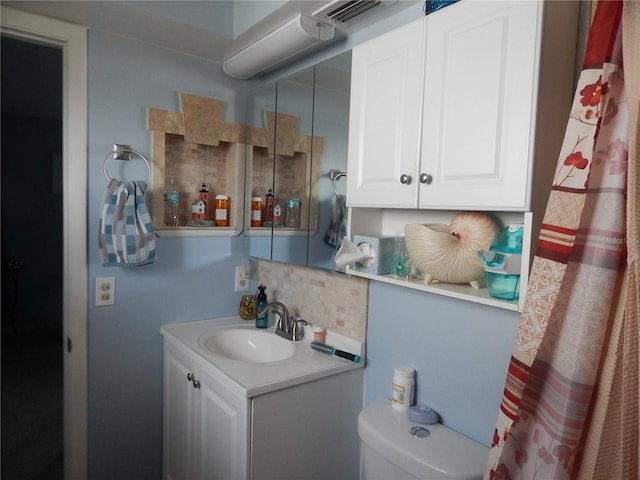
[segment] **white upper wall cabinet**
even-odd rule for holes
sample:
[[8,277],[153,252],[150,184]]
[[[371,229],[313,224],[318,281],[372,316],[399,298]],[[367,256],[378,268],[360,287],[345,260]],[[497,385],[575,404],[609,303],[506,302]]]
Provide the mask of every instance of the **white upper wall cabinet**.
[[533,130],[539,51],[539,26],[544,2],[477,2],[464,0],[356,47],[353,54],[347,205],[357,207],[506,210],[525,211],[529,209],[530,148]]

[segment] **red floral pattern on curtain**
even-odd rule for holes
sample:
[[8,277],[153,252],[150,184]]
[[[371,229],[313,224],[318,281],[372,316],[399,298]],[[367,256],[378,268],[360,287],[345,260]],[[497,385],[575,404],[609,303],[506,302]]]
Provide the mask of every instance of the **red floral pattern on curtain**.
[[625,268],[625,194],[628,153],[628,121],[621,56],[620,29],[623,1],[599,2],[590,33],[584,61],[540,234],[519,329],[513,350],[485,477],[486,480],[532,479],[569,479],[579,457],[582,433],[587,421],[602,351],[618,283]]

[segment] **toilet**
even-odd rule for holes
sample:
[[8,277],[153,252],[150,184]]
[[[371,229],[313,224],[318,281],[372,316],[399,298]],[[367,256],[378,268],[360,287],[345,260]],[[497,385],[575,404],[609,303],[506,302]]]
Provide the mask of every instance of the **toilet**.
[[[407,413],[394,410],[389,399],[379,399],[366,406],[360,413],[358,419],[358,433],[361,440],[363,473],[361,477],[366,480],[407,480],[414,479],[437,480],[477,480],[482,479],[489,455],[489,448],[470,439],[450,429],[439,423],[427,425],[417,423],[410,420]],[[416,436],[409,433],[412,427],[422,427],[429,432],[418,429]]]

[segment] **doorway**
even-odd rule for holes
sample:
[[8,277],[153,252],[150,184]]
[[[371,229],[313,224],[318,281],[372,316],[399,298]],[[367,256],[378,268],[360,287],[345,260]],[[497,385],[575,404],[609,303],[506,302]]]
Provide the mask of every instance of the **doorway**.
[[62,403],[63,381],[62,358],[63,285],[62,224],[62,50],[55,48],[2,36],[1,98],[2,112],[1,126],[2,148],[1,156],[2,256],[2,478],[26,479],[63,479],[63,428]]
[[[61,69],[62,114],[60,142],[61,156],[52,151],[49,163],[52,174],[48,191],[55,191],[59,184],[52,179],[61,177],[62,220],[59,224],[62,232],[61,261],[62,279],[61,283],[62,325],[58,329],[60,340],[55,346],[62,360],[63,391],[62,398],[63,422],[63,451],[64,479],[82,480],[87,477],[87,258],[86,218],[87,204],[87,88],[86,29],[81,27],[0,5],[1,34],[5,37],[59,50],[62,56]],[[31,304],[41,303],[38,291],[24,291],[23,274],[28,267],[26,262],[11,262],[11,269],[15,275],[20,275],[18,292]],[[37,215],[31,222],[37,222],[39,217],[47,214],[47,201],[40,201]],[[3,184],[3,216],[13,198],[5,200]],[[23,239],[33,234],[33,229],[29,227],[21,233]],[[9,305],[9,294],[2,291],[2,300]],[[39,239],[41,249],[43,242],[50,242],[48,237]],[[33,173],[35,162],[26,161]],[[35,361],[42,371],[44,363]],[[38,198],[39,192],[33,190],[32,195]],[[20,371],[10,370],[20,378]],[[21,204],[14,207],[20,212]],[[20,257],[7,260],[22,260]],[[38,318],[34,323],[40,325]],[[36,395],[44,394],[40,390]]]

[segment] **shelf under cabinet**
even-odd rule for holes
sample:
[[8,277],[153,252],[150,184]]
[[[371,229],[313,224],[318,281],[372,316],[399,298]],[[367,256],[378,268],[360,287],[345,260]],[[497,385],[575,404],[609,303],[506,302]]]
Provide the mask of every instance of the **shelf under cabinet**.
[[[533,229],[533,216],[531,212],[507,212],[485,211],[496,219],[502,227],[514,223],[520,223],[524,225],[525,231],[522,248],[522,260],[520,278],[520,300],[509,301],[498,299],[490,296],[486,287],[475,289],[468,284],[456,284],[440,282],[435,282],[425,285],[423,278],[408,280],[396,277],[392,274],[373,274],[364,272],[347,267],[347,273],[356,276],[408,288],[513,311],[522,311],[527,285],[531,260],[533,256],[531,248],[532,239],[537,239],[538,231]],[[354,235],[374,236],[394,236],[396,232],[404,230],[404,225],[411,223],[436,223],[449,224],[452,217],[460,211],[454,210],[389,209],[379,208],[358,208],[350,207],[349,212],[349,224],[348,237],[353,240]]]
[[467,284],[433,283],[425,285],[423,278],[413,280],[409,280],[395,277],[393,274],[379,275],[371,274],[351,269],[348,269],[348,274],[403,287],[464,300],[513,311],[519,311],[519,300],[509,301],[502,300],[489,296],[487,288],[475,289]]

